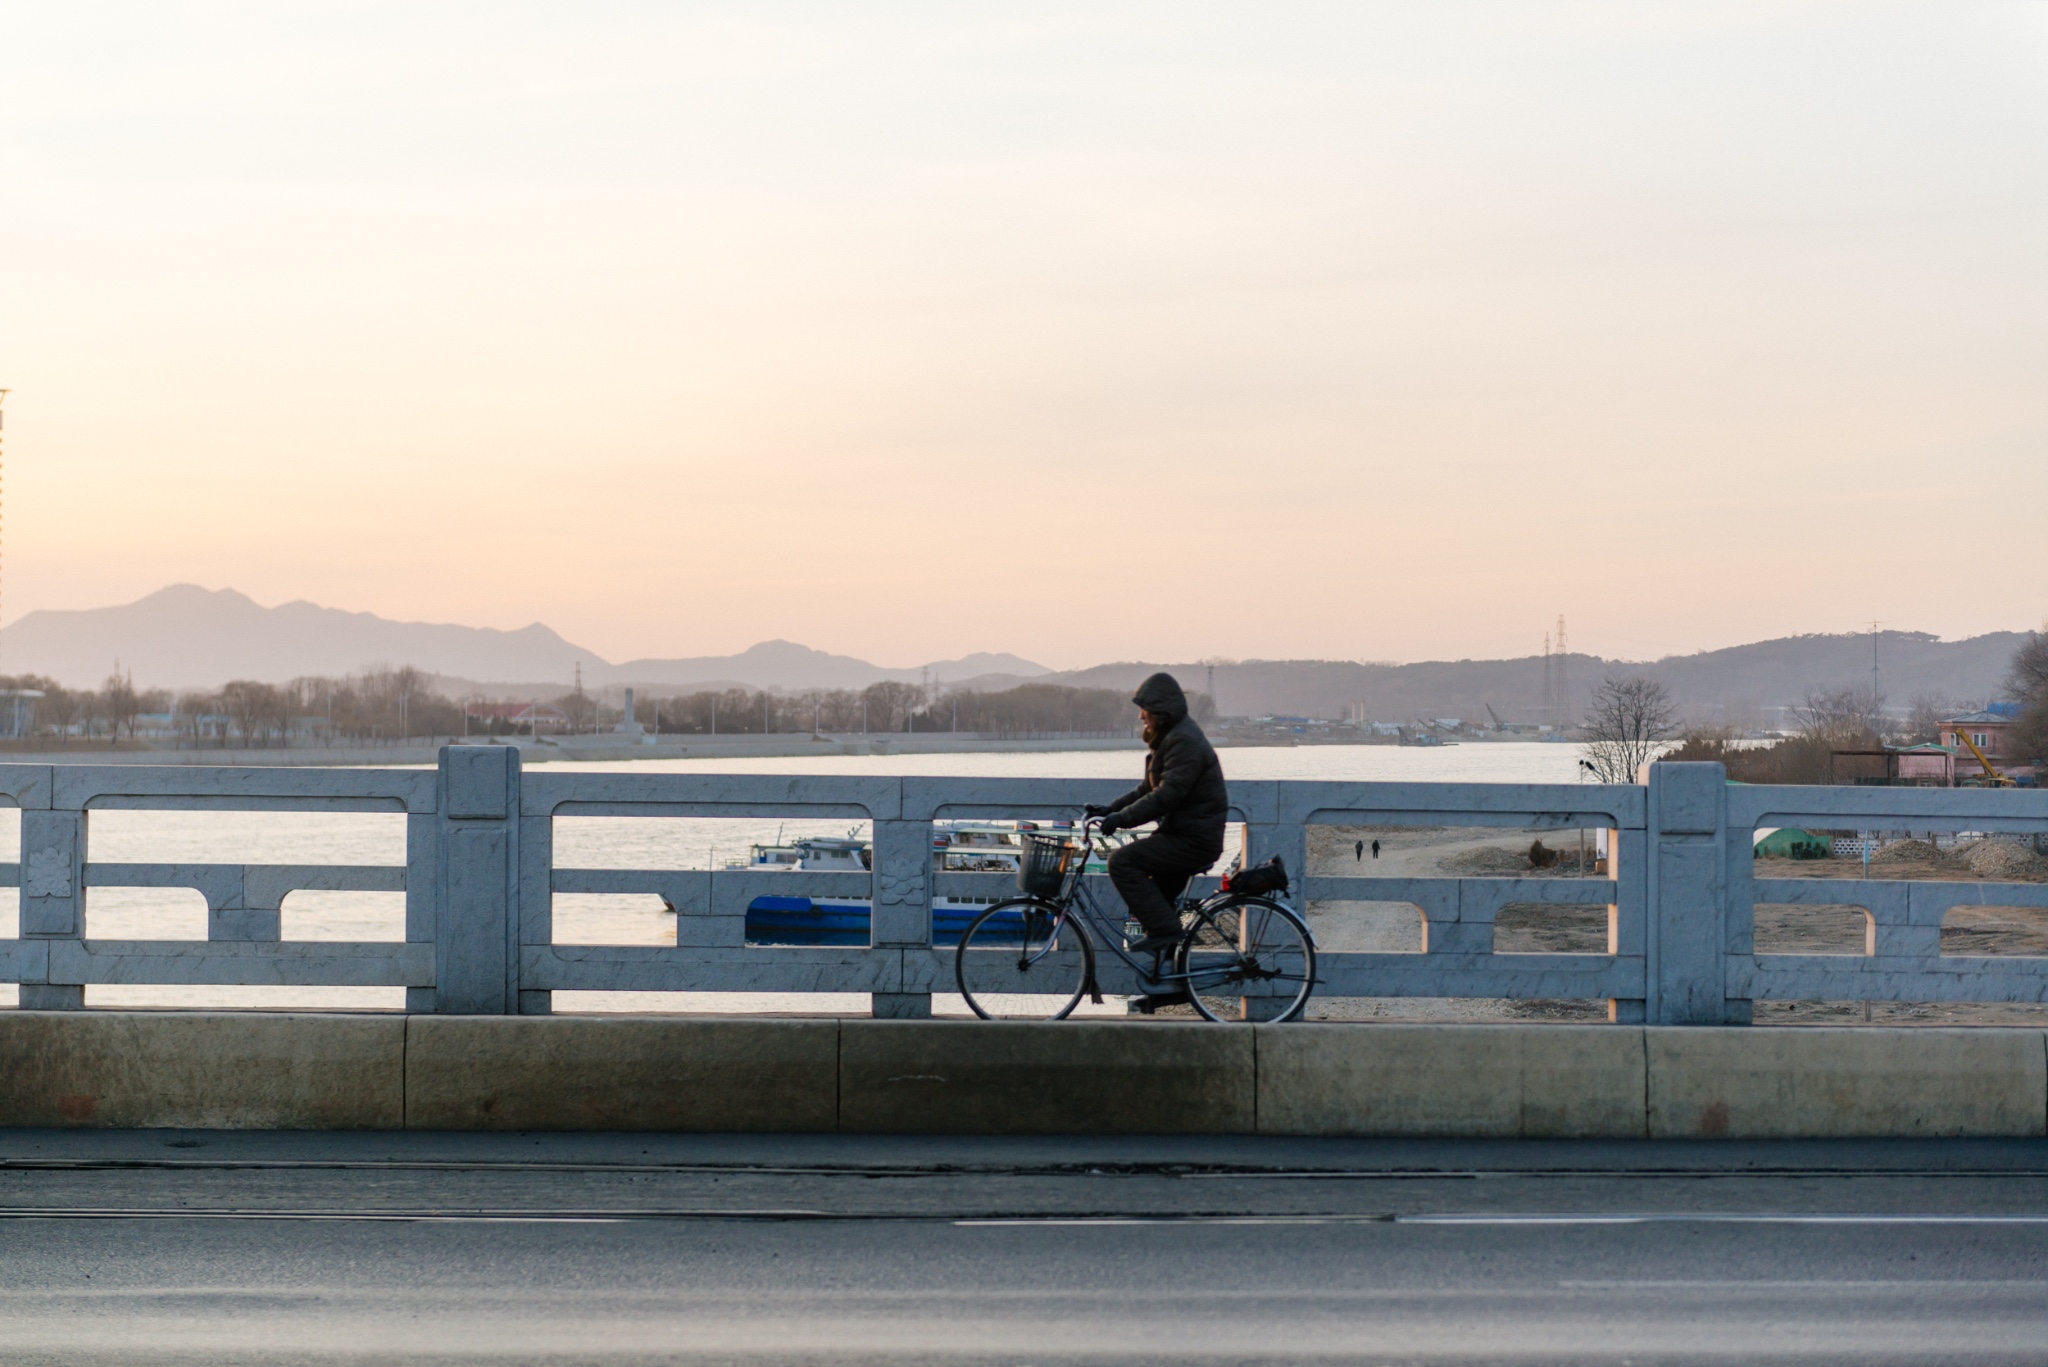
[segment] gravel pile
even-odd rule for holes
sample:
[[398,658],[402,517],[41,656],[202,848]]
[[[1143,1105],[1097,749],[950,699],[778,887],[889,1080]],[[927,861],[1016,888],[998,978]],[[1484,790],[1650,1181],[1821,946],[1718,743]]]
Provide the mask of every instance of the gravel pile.
[[2004,880],[2040,881],[2048,880],[2048,860],[2022,845],[2009,841],[1987,839],[1971,843],[1957,852],[1958,860],[1979,876]]
[[1527,875],[1534,872],[1525,853],[1496,847],[1482,847],[1453,854],[1439,861],[1438,867],[1446,874],[1459,875]]
[[1951,857],[1927,841],[1909,839],[1888,844],[1871,856],[1871,863],[1945,863]]

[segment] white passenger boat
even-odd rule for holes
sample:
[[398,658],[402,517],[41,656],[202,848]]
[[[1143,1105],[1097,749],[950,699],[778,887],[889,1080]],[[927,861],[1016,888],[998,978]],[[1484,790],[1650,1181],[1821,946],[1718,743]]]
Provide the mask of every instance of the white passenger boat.
[[[750,901],[745,923],[748,943],[817,946],[870,944],[871,903],[868,899],[795,896],[761,896]],[[1037,832],[1071,839],[1075,828],[1065,821],[934,821],[931,865],[935,873],[1017,873],[1025,835]],[[845,837],[803,837],[783,843],[753,845],[746,859],[729,861],[731,870],[806,872],[870,872],[872,865],[872,843],[850,834]],[[935,897],[932,910],[932,941],[940,946],[954,944],[975,916],[990,905],[1018,894],[1011,890],[999,896]],[[1087,872],[1103,873],[1102,859],[1091,854]]]

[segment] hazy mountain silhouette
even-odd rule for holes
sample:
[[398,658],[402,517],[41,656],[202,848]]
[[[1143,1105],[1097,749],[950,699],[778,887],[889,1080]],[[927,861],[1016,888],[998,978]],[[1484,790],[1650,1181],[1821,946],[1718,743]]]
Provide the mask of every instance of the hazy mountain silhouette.
[[[1504,720],[1545,721],[1543,657],[1375,665],[1344,661],[1237,661],[1213,666],[1213,685],[1219,709],[1228,715],[1274,714],[1342,718],[1355,706],[1373,720],[1402,721],[1421,716],[1454,716],[1487,724],[1489,704]],[[1788,637],[1637,664],[1574,653],[1569,659],[1570,717],[1582,716],[1593,688],[1609,673],[1643,673],[1664,683],[1692,720],[1773,721],[1758,714],[1800,704],[1809,690],[1871,684],[1873,642],[1869,633]],[[2001,631],[1947,643],[1925,632],[1885,631],[1875,641],[1881,688],[1893,710],[1902,708],[1918,693],[1938,693],[1957,703],[2000,697],[2008,666],[2026,633]],[[1043,681],[1079,686],[1129,688],[1155,670],[1166,669],[1192,689],[1210,687],[1210,665],[1129,662],[1045,675]]]
[[1044,667],[1014,655],[981,653],[910,669],[889,669],[849,656],[830,654],[784,640],[772,640],[732,656],[636,660],[604,668],[600,680],[611,683],[680,686],[734,682],[756,687],[795,690],[818,688],[855,689],[886,680],[919,681],[928,673],[932,683],[951,683],[996,673],[1035,678],[1048,672]]
[[[464,693],[473,687],[521,697],[568,689],[580,662],[587,688],[635,685],[657,692],[732,685],[771,689],[858,688],[887,679],[997,689],[1031,680],[1125,690],[1162,667],[1196,690],[1211,686],[1211,666],[1199,663],[1126,662],[1056,673],[1013,655],[984,653],[894,670],[783,640],[766,641],[736,655],[634,660],[614,665],[538,623],[514,631],[397,621],[295,601],[266,609],[239,592],[176,584],[131,604],[90,610],[32,612],[0,632],[0,674],[40,673],[75,687],[97,686],[119,661],[140,686],[208,688],[236,678],[280,682],[303,675],[343,675],[373,664],[414,665]],[[1506,720],[1545,720],[1542,657],[1371,665],[1348,661],[1240,661],[1214,665],[1213,683],[1220,710],[1233,715],[1345,716],[1354,706],[1382,721],[1449,715],[1485,722],[1489,703]],[[1794,636],[1636,665],[1572,655],[1570,716],[1582,715],[1589,691],[1609,671],[1644,672],[1662,680],[1692,717],[1748,721],[1760,712],[1797,704],[1809,689],[1870,683],[1872,639],[1866,634]],[[1894,707],[1925,691],[1977,704],[1997,694],[2023,633],[1999,632],[1948,643],[1924,633],[1887,631],[1875,642],[1883,686]]]
[[305,675],[344,675],[374,664],[413,665],[430,674],[482,683],[551,681],[566,691],[580,662],[587,686],[618,683],[676,686],[718,682],[783,689],[862,687],[885,679],[947,683],[994,672],[1033,677],[1045,668],[1010,654],[981,654],[904,669],[889,669],[785,641],[767,641],[737,655],[637,660],[616,666],[538,623],[513,631],[455,625],[403,622],[296,601],[268,609],[233,589],[213,590],[181,583],[125,605],[85,610],[38,610],[0,631],[0,673],[42,673],[72,687],[97,687],[118,663],[141,687],[212,688],[234,678],[278,682]]
[[44,673],[71,687],[98,686],[118,663],[141,687],[215,687],[233,678],[280,682],[303,675],[344,675],[372,664],[415,665],[424,670],[480,678],[570,678],[576,661],[597,659],[539,623],[514,631],[436,624],[396,622],[365,612],[348,612],[297,600],[267,609],[239,592],[179,584],[125,605],[83,610],[38,610],[0,630],[0,673]]

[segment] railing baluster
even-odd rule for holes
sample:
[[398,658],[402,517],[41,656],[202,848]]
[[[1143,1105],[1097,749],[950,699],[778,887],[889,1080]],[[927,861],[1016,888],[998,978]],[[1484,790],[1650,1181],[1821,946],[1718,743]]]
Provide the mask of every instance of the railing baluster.
[[[46,953],[62,944],[79,942],[85,931],[83,872],[86,840],[86,815],[81,809],[30,809],[21,813],[20,934],[25,941],[50,941]],[[83,1009],[83,984],[49,981],[47,970],[45,982],[21,984],[19,1002],[23,1009],[62,1010]]]

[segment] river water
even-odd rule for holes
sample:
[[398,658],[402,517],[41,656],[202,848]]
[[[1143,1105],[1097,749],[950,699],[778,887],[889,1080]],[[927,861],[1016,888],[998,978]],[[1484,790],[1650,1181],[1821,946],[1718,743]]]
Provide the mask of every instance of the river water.
[[[88,817],[88,858],[96,862],[180,862],[402,864],[405,820],[400,815],[106,811]],[[1441,747],[1331,746],[1223,750],[1226,773],[1235,778],[1573,783],[1579,776],[1576,745],[1506,742]],[[596,763],[552,762],[534,772],[720,773],[1136,779],[1143,757],[1137,750],[870,756],[726,758]],[[555,833],[559,867],[702,869],[745,856],[749,845],[804,836],[865,833],[847,821],[694,819],[560,818]],[[88,1005],[135,1008],[399,1009],[404,989],[98,985],[87,988]],[[207,927],[204,901],[192,889],[89,889],[86,934],[92,939],[204,939]],[[282,914],[282,938],[309,941],[403,940],[403,894],[304,891],[289,896]],[[556,941],[587,944],[673,944],[673,921],[651,896],[555,895]],[[557,1010],[866,1012],[866,998],[837,994],[557,993]],[[0,861],[18,860],[19,821],[11,811],[0,818]],[[16,935],[13,890],[6,890],[0,935]],[[15,989],[0,985],[0,1004],[11,1004]]]

